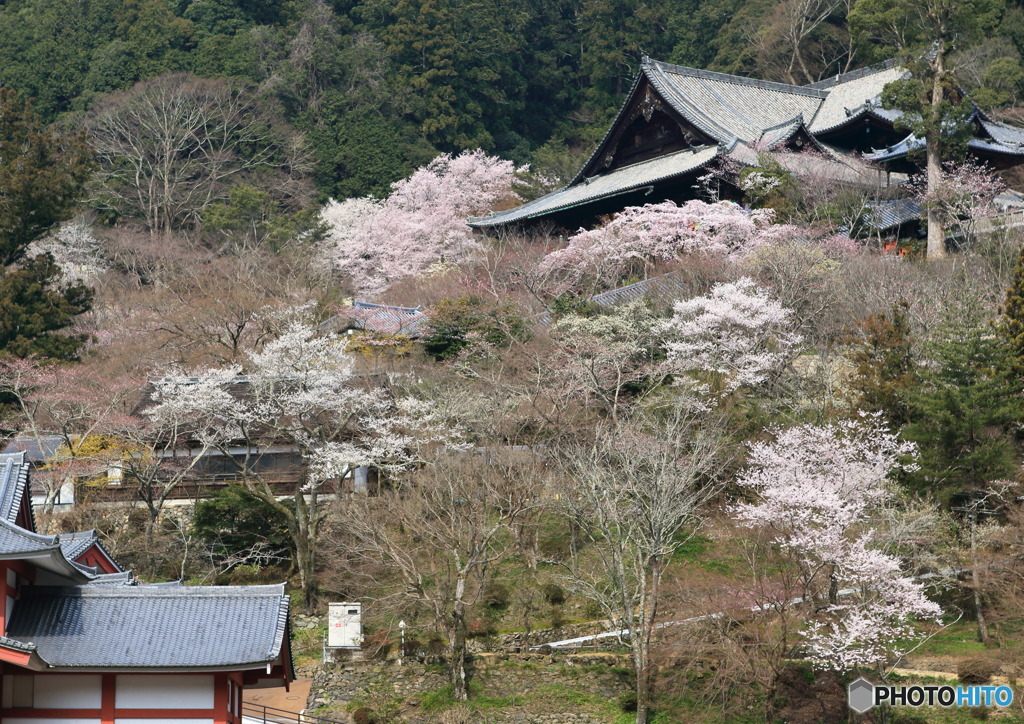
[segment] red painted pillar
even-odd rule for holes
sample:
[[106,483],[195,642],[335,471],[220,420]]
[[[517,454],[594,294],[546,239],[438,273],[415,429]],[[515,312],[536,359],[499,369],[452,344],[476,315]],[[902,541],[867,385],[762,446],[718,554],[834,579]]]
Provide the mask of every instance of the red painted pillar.
[[217,673],[214,677],[214,724],[228,724],[228,712],[229,708],[228,689],[228,673]]
[[104,673],[102,677],[101,702],[101,724],[114,724],[115,720],[116,680],[116,674],[112,674]]

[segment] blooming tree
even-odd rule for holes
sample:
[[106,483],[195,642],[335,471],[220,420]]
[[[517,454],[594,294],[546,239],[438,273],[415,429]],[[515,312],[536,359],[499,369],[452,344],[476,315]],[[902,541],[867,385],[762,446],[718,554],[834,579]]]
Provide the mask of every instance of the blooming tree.
[[[358,377],[344,340],[318,336],[315,326],[300,315],[289,322],[279,336],[248,356],[245,367],[199,370],[185,376],[178,370],[154,382],[154,404],[145,413],[154,420],[188,419],[194,440],[234,461],[247,489],[282,513],[288,521],[307,607],[313,602],[317,542],[325,512],[318,498],[326,485],[344,480],[358,467],[371,465],[384,471],[404,468],[415,460],[415,443],[435,441],[428,429],[437,422],[430,407],[413,399],[396,399],[386,390]],[[253,464],[261,451],[280,444],[295,447],[305,460],[305,485],[289,504],[279,500],[277,492]]]
[[661,327],[667,341],[667,366],[677,371],[710,373],[721,378],[725,390],[732,391],[744,386],[752,387],[762,384],[783,370],[790,360],[802,338],[793,331],[793,316],[791,311],[772,299],[749,278],[741,278],[735,282],[715,285],[707,295],[679,302],[675,305],[673,317]]
[[516,174],[527,169],[477,150],[454,156],[443,154],[405,179],[392,184],[392,194],[382,201],[365,198],[329,202],[321,214],[330,229],[328,239],[330,260],[336,267],[350,276],[359,291],[371,294],[379,292],[398,279],[423,273],[439,262],[460,262],[481,248],[466,223],[466,216],[485,213],[501,202],[518,200],[512,186]]
[[968,158],[961,162],[950,162],[943,164],[941,175],[930,184],[924,174],[911,178],[910,186],[923,206],[937,212],[943,225],[956,230],[966,241],[970,241],[977,221],[984,216],[992,214],[995,210],[994,198],[1007,187],[993,169],[983,162]]
[[826,601],[817,617],[809,612],[805,633],[809,654],[823,665],[840,670],[877,664],[889,653],[898,651],[898,641],[915,635],[910,623],[915,618],[937,618],[942,610],[926,597],[922,585],[902,573],[899,559],[884,550],[881,536],[871,526],[872,514],[893,504],[895,493],[888,479],[895,470],[913,468],[903,461],[917,449],[890,432],[878,415],[863,415],[861,419],[823,426],[803,425],[779,432],[774,441],[752,444],[748,466],[736,482],[754,495],[755,501],[737,505],[734,513],[743,524],[771,530],[775,543],[798,565],[810,599]]
[[771,225],[774,212],[770,210],[747,210],[734,203],[725,201],[710,203],[695,200],[678,205],[671,201],[626,208],[606,225],[590,230],[581,230],[569,238],[566,248],[550,253],[541,263],[541,271],[562,271],[573,284],[585,276],[591,276],[600,281],[611,281],[632,263],[673,260],[684,254],[704,253],[724,256],[744,253],[768,241],[774,234]]
[[656,316],[644,300],[638,300],[593,317],[572,314],[564,316],[551,326],[551,334],[558,347],[550,362],[550,367],[560,398],[567,403],[572,400],[596,401],[617,421],[620,411],[628,400],[640,399],[657,388],[665,375],[656,362],[656,354],[660,347]]

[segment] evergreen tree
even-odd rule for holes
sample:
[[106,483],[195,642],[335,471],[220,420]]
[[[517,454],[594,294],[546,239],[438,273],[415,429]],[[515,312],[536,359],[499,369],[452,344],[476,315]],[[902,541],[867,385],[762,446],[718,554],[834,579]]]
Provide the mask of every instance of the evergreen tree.
[[982,489],[991,481],[1011,475],[1016,467],[1017,446],[1011,430],[1021,417],[1020,384],[1005,373],[1009,348],[1000,336],[992,334],[992,327],[977,305],[969,303],[965,309],[950,314],[925,349],[926,361],[920,374],[921,384],[909,397],[911,421],[904,429],[904,436],[920,445],[920,469],[910,477],[922,489],[929,490],[944,500],[964,491]]
[[[977,41],[999,21],[1004,5],[1003,0],[857,0],[849,15],[851,30],[867,53],[882,53],[884,57],[900,56],[902,64],[910,71],[910,77],[892,82],[883,90],[882,99],[885,107],[899,110],[904,113],[896,124],[924,141],[928,194],[934,194],[942,178],[942,164],[952,151],[965,144],[970,133],[969,120],[973,107],[963,99],[952,62],[954,49],[961,51],[973,41]],[[930,205],[927,211],[928,238],[927,253],[930,260],[946,256],[944,227],[938,208]]]
[[890,314],[871,315],[858,324],[860,334],[853,346],[849,357],[855,368],[848,385],[854,394],[853,407],[857,410],[884,413],[894,429],[898,429],[909,421],[910,412],[907,395],[915,383],[915,366],[912,341],[907,313],[908,307],[904,301],[895,306]]
[[19,100],[13,91],[0,88],[0,354],[23,356],[34,353],[63,359],[74,358],[84,341],[84,337],[58,335],[58,331],[70,324],[74,316],[90,308],[93,293],[80,284],[57,288],[60,270],[48,254],[26,258],[27,247],[64,217],[76,200],[88,175],[90,164],[90,152],[81,137],[62,138],[43,127],[31,108]]
[[1024,379],[1024,247],[1020,252],[1011,285],[1008,289],[1004,303],[1000,310],[1001,316],[998,325],[999,332],[1007,347],[1007,358],[1009,372],[1019,380]]

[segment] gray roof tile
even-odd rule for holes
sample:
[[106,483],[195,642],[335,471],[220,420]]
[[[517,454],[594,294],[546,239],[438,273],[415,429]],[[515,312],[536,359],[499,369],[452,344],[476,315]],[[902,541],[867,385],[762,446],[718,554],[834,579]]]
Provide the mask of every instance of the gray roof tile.
[[791,120],[800,115],[806,118],[812,118],[827,95],[825,91],[682,67],[656,61],[652,61],[645,69],[655,86],[675,108],[721,142],[726,142],[735,137],[750,143],[756,142],[766,128],[773,127]]
[[158,669],[257,666],[274,661],[279,656],[287,629],[288,601],[283,585],[223,587],[95,585],[63,587],[25,587],[11,617],[7,637],[26,644],[34,644],[41,658],[55,668],[129,668]]
[[885,85],[904,76],[906,71],[899,67],[891,66],[873,69],[872,71],[832,84],[827,89],[827,95],[810,122],[810,130],[814,133],[819,133],[840,127],[867,113],[871,113],[885,120],[892,121],[900,114],[895,111],[889,111],[881,108],[880,95]]
[[0,454],[0,519],[15,523],[27,487],[29,466],[25,452],[16,452]]
[[56,536],[46,536],[33,533],[11,523],[6,520],[0,519],[0,557],[8,559],[21,554],[29,554],[60,550],[60,544]]
[[486,217],[470,218],[469,225],[475,227],[484,227],[532,218],[641,188],[660,181],[700,169],[719,155],[720,147],[715,144],[681,151],[620,168],[567,187],[510,210],[496,213]]

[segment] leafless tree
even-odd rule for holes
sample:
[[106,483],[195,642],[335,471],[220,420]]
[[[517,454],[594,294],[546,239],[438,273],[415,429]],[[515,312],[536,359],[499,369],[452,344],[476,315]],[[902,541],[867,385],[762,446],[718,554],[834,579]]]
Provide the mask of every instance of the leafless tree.
[[338,507],[336,526],[339,532],[336,542],[353,558],[383,565],[395,577],[392,587],[380,597],[426,609],[448,641],[448,662],[455,700],[468,698],[466,662],[467,610],[479,599],[494,570],[494,566],[516,542],[510,527],[524,513],[538,505],[537,484],[528,467],[462,454],[439,462],[408,476],[374,496],[355,498]]
[[232,89],[225,81],[200,79],[187,74],[173,74],[142,82],[131,89],[112,95],[92,112],[84,124],[98,157],[99,169],[96,179],[95,203],[123,215],[139,218],[151,234],[198,224],[201,210],[212,202],[224,199],[231,185],[275,169],[277,192],[287,194],[289,185],[307,164],[299,137],[281,132],[280,127],[249,93]]
[[626,421],[599,429],[592,443],[564,452],[564,488],[558,497],[558,508],[579,534],[577,553],[566,572],[567,583],[577,592],[595,601],[628,637],[636,674],[637,724],[646,722],[654,685],[651,649],[658,618],[662,573],[675,552],[690,538],[699,526],[704,507],[719,491],[718,477],[727,459],[719,423],[695,413],[672,409],[659,419]]

